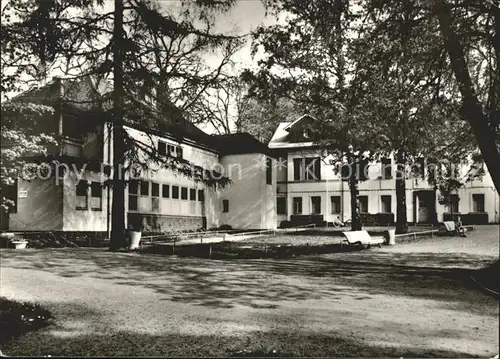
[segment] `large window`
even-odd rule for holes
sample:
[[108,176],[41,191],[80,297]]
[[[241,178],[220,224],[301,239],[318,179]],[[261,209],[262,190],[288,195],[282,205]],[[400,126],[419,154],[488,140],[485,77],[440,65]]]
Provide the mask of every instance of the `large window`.
[[162,197],[165,198],[169,198],[170,196],[170,186],[167,184],[163,184],[162,187]]
[[129,183],[128,194],[128,206],[129,210],[135,211],[138,210],[138,181],[132,181]]
[[140,184],[140,195],[143,196],[149,196],[149,182],[145,181],[141,181]]
[[390,213],[392,212],[391,203],[391,196],[389,195],[382,195],[381,198],[381,211],[384,213]]
[[294,181],[298,181],[302,179],[301,178],[302,168],[301,170],[302,159],[298,158],[294,158],[296,159],[293,159],[294,178]]
[[177,186],[172,186],[172,198],[174,199],[178,199],[179,197],[179,187]]
[[153,212],[156,212],[160,210],[159,197],[159,184],[157,183],[152,182],[151,187],[151,201],[152,205],[151,207]]
[[192,201],[196,201],[196,189],[190,189],[189,200]]
[[319,157],[313,158],[296,158],[293,160],[294,166],[294,181],[304,180],[309,181],[321,180],[321,161]]
[[278,197],[277,200],[277,214],[281,215],[285,215],[287,214],[286,205],[286,198],[284,197]]
[[319,196],[312,196],[311,199],[311,213],[314,214],[320,214],[321,212],[321,197]]
[[438,161],[432,158],[428,158],[430,159],[427,159],[426,167],[427,177],[432,180],[437,178],[441,175],[442,171],[441,167],[441,163],[438,163]]
[[158,141],[158,153],[161,155],[166,155],[167,151],[167,144],[163,141]]
[[293,214],[302,214],[302,197],[293,197]]
[[485,210],[485,198],[484,194],[474,194],[472,195],[473,205],[473,211],[476,212],[484,212]]
[[331,196],[331,213],[333,214],[337,214],[341,213],[341,197],[339,196]]
[[183,148],[181,146],[177,146],[176,149],[176,154],[178,158],[183,158]]
[[200,189],[199,191],[198,189],[198,201],[200,202],[204,202],[204,190]]
[[383,179],[391,179],[392,177],[392,169],[391,158],[383,158],[381,161],[382,171],[382,175]]
[[317,158],[306,158],[305,161],[305,180],[320,180],[321,178],[320,169],[320,165],[321,161],[319,157]]
[[98,182],[92,182],[91,185],[91,210],[97,211],[101,211],[102,209],[102,187],[100,183]]
[[417,161],[416,165],[417,167],[414,172],[416,173],[414,174],[423,179],[425,179],[426,173],[425,175],[426,162],[425,158],[421,157],[422,158],[418,158]]
[[361,213],[368,213],[368,196],[359,196],[360,212]]
[[183,200],[187,200],[188,198],[188,189],[185,187],[181,187],[181,199]]
[[87,210],[88,208],[88,185],[87,181],[82,180],[80,181],[79,181],[76,187],[76,209],[79,210]]
[[159,184],[154,182],[151,184],[151,188],[152,196],[157,197],[159,197]]
[[450,194],[449,197],[449,202],[448,209],[450,213],[458,213],[459,211],[459,198],[458,194]]
[[168,155],[174,157],[183,158],[183,149],[181,146],[177,146],[168,144],[166,146],[166,152],[168,152]]

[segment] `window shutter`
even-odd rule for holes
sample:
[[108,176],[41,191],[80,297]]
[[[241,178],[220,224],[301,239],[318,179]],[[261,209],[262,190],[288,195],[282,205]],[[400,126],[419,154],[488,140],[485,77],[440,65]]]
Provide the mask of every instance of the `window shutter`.
[[319,158],[318,157],[315,161],[315,169],[314,167],[315,173],[316,180],[321,180],[321,159]]
[[299,181],[301,178],[300,174],[301,172],[301,167],[302,159],[298,158],[294,158],[296,159],[293,159],[294,169],[294,179],[295,181]]

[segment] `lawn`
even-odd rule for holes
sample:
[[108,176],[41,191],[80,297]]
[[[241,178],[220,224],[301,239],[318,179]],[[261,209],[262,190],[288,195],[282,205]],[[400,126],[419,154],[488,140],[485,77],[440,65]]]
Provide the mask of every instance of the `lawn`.
[[498,259],[498,229],[492,225],[479,228],[467,238],[440,238],[379,249],[283,259],[253,259],[219,260],[133,253],[111,253],[97,249],[1,250],[1,296],[20,301],[38,302],[54,314],[53,325],[25,334],[2,347],[3,353],[9,355],[53,355],[204,356],[265,355],[295,356],[492,357],[498,353],[498,301],[474,289],[468,279],[473,270]]

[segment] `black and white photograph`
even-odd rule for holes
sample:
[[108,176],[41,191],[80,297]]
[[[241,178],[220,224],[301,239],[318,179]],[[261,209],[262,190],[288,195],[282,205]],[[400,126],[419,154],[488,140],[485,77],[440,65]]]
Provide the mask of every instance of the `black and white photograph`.
[[500,0],[0,0],[1,129],[0,134],[0,357],[210,357],[225,358],[298,357],[321,358],[499,358],[500,231]]

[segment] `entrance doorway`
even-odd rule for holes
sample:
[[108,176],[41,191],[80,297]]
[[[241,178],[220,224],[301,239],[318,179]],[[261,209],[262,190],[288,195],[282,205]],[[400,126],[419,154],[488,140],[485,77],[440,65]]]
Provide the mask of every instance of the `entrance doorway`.
[[435,196],[435,191],[419,191],[414,193],[414,217],[417,223],[429,224],[435,222],[437,217],[436,211]]

